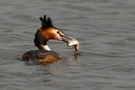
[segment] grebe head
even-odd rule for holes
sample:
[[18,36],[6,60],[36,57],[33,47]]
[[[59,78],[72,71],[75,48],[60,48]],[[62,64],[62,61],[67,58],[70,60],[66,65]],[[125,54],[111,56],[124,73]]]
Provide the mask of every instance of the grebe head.
[[67,43],[68,41],[65,40],[64,37],[70,39],[72,39],[72,37],[68,36],[60,30],[55,27],[54,26],[50,17],[46,17],[46,15],[43,16],[45,17],[39,17],[39,18],[41,21],[41,28],[36,31],[38,32],[36,32],[34,41],[35,45],[36,46],[40,49],[49,50],[51,49],[47,46],[47,41],[53,39],[54,40],[58,40],[63,41]]

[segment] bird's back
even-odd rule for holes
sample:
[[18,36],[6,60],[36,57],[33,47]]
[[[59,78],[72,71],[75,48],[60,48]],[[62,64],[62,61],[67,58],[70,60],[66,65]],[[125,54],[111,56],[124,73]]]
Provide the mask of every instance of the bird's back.
[[43,50],[31,50],[23,54],[22,59],[24,61],[33,61],[40,64],[49,64],[57,61],[61,59],[60,58],[59,54],[53,51]]

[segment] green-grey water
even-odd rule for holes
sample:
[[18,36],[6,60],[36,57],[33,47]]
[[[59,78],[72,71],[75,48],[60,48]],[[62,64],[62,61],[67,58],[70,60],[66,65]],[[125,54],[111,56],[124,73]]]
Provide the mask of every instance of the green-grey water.
[[[1,0],[0,3],[0,67],[0,90],[135,90],[135,0],[56,0],[58,1],[52,0]],[[68,35],[72,36],[78,39],[81,44],[80,53],[82,55],[74,56],[74,51],[72,47],[67,47],[65,43],[58,41],[52,41],[48,42],[51,49],[57,52],[62,56],[62,60],[57,63],[45,66],[32,64],[27,64],[20,60],[21,55],[25,52],[31,50],[38,49],[34,46],[33,41],[34,35],[37,29],[40,28],[40,22],[39,17],[45,14],[51,17],[55,26],[60,29]]]

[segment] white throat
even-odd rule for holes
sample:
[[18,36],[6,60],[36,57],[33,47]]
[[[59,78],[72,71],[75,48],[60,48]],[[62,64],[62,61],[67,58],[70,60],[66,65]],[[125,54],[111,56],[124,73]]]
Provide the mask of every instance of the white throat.
[[44,50],[48,50],[51,51],[51,50],[48,45],[41,45],[41,46]]

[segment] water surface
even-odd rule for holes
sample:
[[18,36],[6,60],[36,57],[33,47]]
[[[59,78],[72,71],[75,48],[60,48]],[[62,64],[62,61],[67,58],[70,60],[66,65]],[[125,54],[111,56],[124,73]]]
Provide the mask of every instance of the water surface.
[[[11,0],[4,0],[0,2],[0,60],[0,86],[1,90],[64,90],[126,90],[135,90],[135,29],[135,0],[61,0],[57,1],[53,0]],[[81,42],[81,47],[80,51],[81,55],[75,57],[73,48],[67,47],[63,42],[57,41],[51,41],[48,43],[51,49],[59,53],[63,58],[60,62],[50,65],[46,66],[30,64],[26,64],[20,60],[21,55],[28,50],[38,49],[34,46],[33,41],[34,35],[37,29],[40,28],[40,22],[39,17],[46,14],[52,18],[55,26],[60,29],[67,34],[76,38]]]

